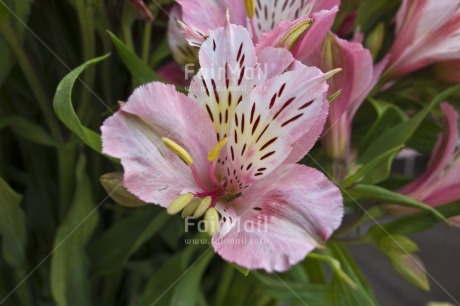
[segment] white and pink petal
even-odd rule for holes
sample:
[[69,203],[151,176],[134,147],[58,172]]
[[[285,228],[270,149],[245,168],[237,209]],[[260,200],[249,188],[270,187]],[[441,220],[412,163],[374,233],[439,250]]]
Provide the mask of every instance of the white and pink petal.
[[[227,177],[227,192],[235,194],[249,187],[253,182],[262,178],[270,173],[290,155],[295,145],[303,145],[296,142],[313,128],[312,138],[317,137],[318,128],[317,121],[323,121],[322,113],[327,90],[326,77],[319,69],[305,66],[297,62],[294,70],[286,72],[281,75],[273,77],[260,86],[255,88],[246,99],[236,109],[232,121],[231,132],[228,139],[226,171]],[[308,143],[305,152],[310,149],[312,143]]]
[[[193,159],[198,172],[202,178],[207,178],[209,166],[207,155],[216,143],[213,136],[211,123],[202,109],[184,95],[176,91],[174,86],[153,82],[142,86],[135,90],[120,110],[106,120],[101,128],[104,153],[120,159],[125,171],[124,184],[127,189],[145,202],[156,203],[165,207],[176,197],[185,190],[192,190],[197,187],[189,167],[173,152],[164,145],[161,138],[166,137],[173,140],[187,150]],[[208,180],[204,182],[211,184]]]
[[250,269],[263,269],[269,272],[278,271],[285,271],[295,264],[304,259],[306,255],[317,247],[322,246],[341,222],[343,214],[342,197],[339,189],[317,170],[300,165],[282,165],[269,176],[259,181],[240,197],[229,203],[236,209],[236,224],[232,225],[230,231],[214,235],[212,242],[215,251],[226,260]]

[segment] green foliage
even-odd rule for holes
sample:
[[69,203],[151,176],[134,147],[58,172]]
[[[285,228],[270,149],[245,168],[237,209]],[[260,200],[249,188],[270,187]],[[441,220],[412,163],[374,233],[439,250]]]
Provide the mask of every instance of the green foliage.
[[82,154],[76,168],[77,187],[70,210],[64,221],[59,227],[56,235],[52,252],[51,263],[51,289],[53,297],[57,305],[61,306],[82,305],[89,305],[91,302],[91,286],[88,280],[90,263],[85,250],[87,244],[97,226],[99,217],[95,203],[92,197],[91,186],[85,171],[86,160]]
[[55,111],[60,120],[87,145],[99,153],[101,150],[101,142],[100,135],[84,126],[83,126],[74,109],[72,101],[72,90],[81,73],[89,66],[99,62],[107,58],[110,55],[106,55],[101,57],[90,60],[73,70],[64,78],[62,80],[57,87],[53,102]]
[[27,238],[26,227],[24,212],[20,206],[22,196],[18,194],[0,177],[0,232],[2,239],[2,253],[5,260],[8,264],[14,267],[19,267],[24,265],[26,260],[26,242]]
[[362,274],[346,250],[341,245],[331,245],[330,248],[332,256],[339,262],[344,273],[349,276],[355,285],[354,287],[351,287],[349,281],[345,281],[340,275],[335,274],[328,288],[326,304],[336,306],[372,305],[377,305],[371,292]]
[[114,44],[119,55],[133,77],[134,87],[153,81],[159,81],[160,79],[158,75],[145,63],[131,50],[119,39],[112,33],[108,32],[113,43]]
[[396,271],[413,284],[421,289],[428,291],[429,289],[429,285],[425,267],[419,258],[412,253],[418,251],[418,246],[412,241],[405,236],[397,235],[389,235],[377,242],[377,244],[383,253],[387,255]]

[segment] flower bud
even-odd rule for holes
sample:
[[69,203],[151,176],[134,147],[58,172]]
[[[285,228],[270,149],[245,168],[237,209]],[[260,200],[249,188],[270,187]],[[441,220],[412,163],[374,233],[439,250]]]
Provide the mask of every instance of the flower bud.
[[376,59],[380,51],[383,44],[385,31],[385,28],[383,23],[379,23],[374,29],[366,38],[364,46],[369,49],[372,55],[373,59]]
[[108,194],[114,201],[121,205],[129,207],[139,207],[148,205],[149,204],[141,200],[128,191],[123,185],[123,173],[119,172],[114,172],[112,173],[108,173],[101,176],[100,179],[101,183]]

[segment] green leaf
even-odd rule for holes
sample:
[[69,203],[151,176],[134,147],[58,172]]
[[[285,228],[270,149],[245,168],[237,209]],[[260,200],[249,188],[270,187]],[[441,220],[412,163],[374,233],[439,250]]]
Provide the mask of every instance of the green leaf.
[[410,282],[421,289],[429,292],[429,284],[425,268],[421,260],[417,256],[412,253],[418,250],[418,246],[412,241],[405,236],[397,235],[393,235],[391,236],[387,236],[380,240],[377,244],[382,252],[387,255],[396,271]]
[[193,306],[197,304],[198,296],[198,292],[201,291],[200,281],[206,268],[208,265],[214,254],[212,248],[208,248],[184,273],[183,277],[179,281],[176,286],[170,302],[170,306],[181,305],[188,305]]
[[404,146],[401,145],[387,151],[377,157],[373,160],[361,166],[353,173],[346,177],[342,184],[343,187],[345,188],[355,183],[376,184],[386,179],[390,175],[391,169],[391,165],[392,161],[397,154]]
[[265,295],[279,300],[281,302],[299,303],[299,300],[310,305],[325,305],[324,301],[325,293],[325,286],[321,285],[302,282],[296,282],[289,280],[283,279],[279,276],[277,274],[273,276],[256,271],[252,271],[251,276],[257,280],[256,285]]
[[[14,0],[3,0],[0,4],[0,31],[5,26],[12,26],[13,29],[17,37],[19,37],[19,41],[23,41],[25,29],[23,23],[27,23],[28,17],[29,16],[32,2],[31,0],[24,0],[20,1]],[[0,85],[4,82],[14,64],[14,57],[8,44],[4,38],[0,34]],[[16,16],[9,16],[13,14]]]
[[[190,244],[181,252],[174,255],[153,274],[144,289],[144,291],[139,301],[139,306],[163,305],[167,305],[174,291],[172,290],[180,278],[185,272],[188,266],[192,263],[191,259],[191,255],[199,249],[202,249],[200,244]],[[207,248],[205,252],[209,252]]]
[[249,269],[242,267],[234,263],[228,262],[229,266],[230,265],[238,271],[245,276],[248,276],[250,271]]
[[397,106],[393,104],[386,102],[370,98],[368,99],[374,108],[377,114],[377,119],[375,122],[363,138],[358,147],[360,152],[364,151],[370,146],[372,142],[379,138],[384,132],[390,129],[394,126],[409,120],[408,116]]
[[101,152],[101,139],[99,134],[83,126],[74,109],[72,99],[72,90],[75,83],[81,74],[87,67],[97,63],[108,58],[109,54],[90,60],[81,65],[73,70],[62,79],[57,88],[53,102],[55,112],[59,119],[75,134],[86,144],[97,152]]
[[350,286],[339,277],[335,275],[332,280],[327,290],[326,301],[326,305],[337,306],[373,305],[377,305],[362,274],[350,256],[343,247],[336,244],[329,244],[329,248],[331,252],[331,255],[339,261],[343,270],[354,282],[357,285],[356,288],[350,288]]
[[121,205],[128,207],[139,207],[149,205],[149,204],[141,200],[127,190],[123,185],[123,173],[119,172],[111,172],[113,173],[108,173],[101,176],[100,179],[101,183],[109,196],[116,202]]
[[143,244],[149,240],[159,231],[170,217],[164,212],[160,212],[152,206],[138,209],[127,218],[116,223],[101,236],[93,241],[89,247],[89,251],[93,264],[93,271],[96,275],[107,274],[123,267],[128,260]]
[[391,191],[382,187],[370,185],[357,185],[350,189],[348,191],[350,195],[357,200],[363,199],[372,200],[377,200],[385,202],[391,204],[398,204],[403,206],[408,207],[419,209],[430,212],[437,218],[441,221],[448,223],[445,217],[433,208],[423,203],[411,198],[396,192]]
[[378,157],[382,152],[386,152],[398,146],[404,145],[413,134],[427,115],[433,108],[453,94],[460,90],[460,84],[444,91],[435,97],[428,105],[409,120],[396,125],[384,132],[369,145],[366,150],[358,159],[358,164],[366,164]]
[[362,33],[367,33],[376,26],[378,22],[388,18],[390,19],[394,17],[395,13],[401,2],[400,0],[372,0],[368,1],[362,1],[358,9],[355,23]]
[[[425,231],[439,223],[439,219],[433,216],[432,212],[423,211],[411,215],[402,217],[382,225],[375,225],[370,228],[367,235],[370,239],[377,241],[390,234],[393,235],[397,234],[404,235]],[[442,214],[445,218],[460,215],[460,202],[456,202],[447,204],[434,208],[438,213]]]
[[125,65],[130,72],[135,86],[136,87],[143,84],[154,81],[161,81],[161,78],[144,62],[130,49],[119,39],[112,33],[108,30],[111,39],[116,48],[119,55]]
[[8,264],[14,267],[19,267],[25,264],[26,258],[25,252],[27,239],[25,217],[24,212],[19,205],[22,199],[22,196],[18,194],[0,177],[0,232],[1,236],[3,257]]
[[39,144],[49,146],[59,146],[59,143],[40,126],[30,122],[26,119],[22,117],[18,116],[12,116],[0,119],[0,129],[4,128],[9,127],[18,135],[29,141]]
[[342,268],[340,261],[330,256],[324,254],[310,253],[308,256],[308,258],[314,259],[326,262],[332,269],[337,277],[339,278],[345,283],[353,289],[357,289],[357,284],[346,274]]
[[97,226],[99,218],[92,195],[90,181],[85,172],[86,160],[82,154],[76,168],[76,189],[70,210],[63,223],[59,226],[54,243],[53,254],[51,260],[51,290],[54,301],[59,306],[82,305],[91,305],[91,290],[88,273],[89,267],[89,262],[85,250],[87,244]]

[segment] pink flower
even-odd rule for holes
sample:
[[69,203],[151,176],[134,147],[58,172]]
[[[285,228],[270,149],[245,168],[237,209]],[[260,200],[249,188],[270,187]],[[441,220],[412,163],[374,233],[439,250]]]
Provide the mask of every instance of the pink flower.
[[[434,207],[460,199],[460,150],[458,147],[458,123],[459,115],[453,106],[445,102],[440,105],[444,115],[445,123],[445,127],[444,132],[439,135],[434,149],[432,153],[428,168],[423,175],[414,181],[400,189],[400,192],[429,205]],[[460,217],[454,217],[451,220],[460,226]]]
[[460,0],[403,0],[402,4],[398,12],[396,20],[396,39],[390,51],[389,74],[392,78],[399,77],[403,75],[422,68],[435,62],[452,59],[460,59]]
[[335,75],[328,80],[330,96],[340,91],[340,94],[330,103],[330,109],[323,140],[326,150],[331,157],[340,161],[346,162],[350,153],[351,133],[352,121],[357,110],[371,90],[377,82],[386,61],[384,61],[374,67],[371,53],[368,49],[364,48],[361,43],[345,41],[334,34],[330,34],[321,46],[311,57],[306,64],[316,66],[322,70],[327,71],[336,68],[342,68],[342,72]]
[[[192,214],[197,218],[204,215],[209,224],[213,247],[224,259],[250,269],[262,268],[268,271],[283,271],[301,260],[316,247],[322,245],[340,224],[343,213],[342,198],[339,190],[319,171],[296,163],[311,149],[321,133],[328,109],[326,78],[331,76],[297,62],[287,50],[273,48],[261,49],[257,55],[249,34],[244,27],[229,24],[212,32],[201,48],[199,54],[201,68],[193,78],[188,96],[176,92],[173,86],[156,83],[150,83],[138,88],[113,116],[107,119],[102,126],[103,152],[120,159],[124,169],[124,184],[129,191],[145,202],[160,204],[173,214],[181,210],[184,217]],[[215,229],[216,219],[220,219],[220,229]]]
[[145,16],[147,22],[149,22],[149,23],[153,21],[153,16],[150,10],[149,9],[145,4],[143,0],[130,0],[131,3]]
[[[258,49],[262,49],[268,46],[289,48],[297,60],[304,61],[320,45],[333,23],[337,10],[338,0],[303,0],[299,1],[283,0],[270,1],[266,0],[253,0],[254,10],[250,19],[243,0],[179,0],[180,7],[172,10],[168,27],[168,41],[174,57],[179,66],[196,63],[193,57],[193,46],[199,47],[212,30],[225,25],[226,11],[228,9],[231,23],[246,27],[251,34],[253,41],[259,44]],[[175,67],[169,66],[162,70],[167,79],[177,71]],[[177,20],[183,21],[184,33],[179,32],[182,30],[178,27]],[[186,70],[187,74],[194,71],[190,65]]]

